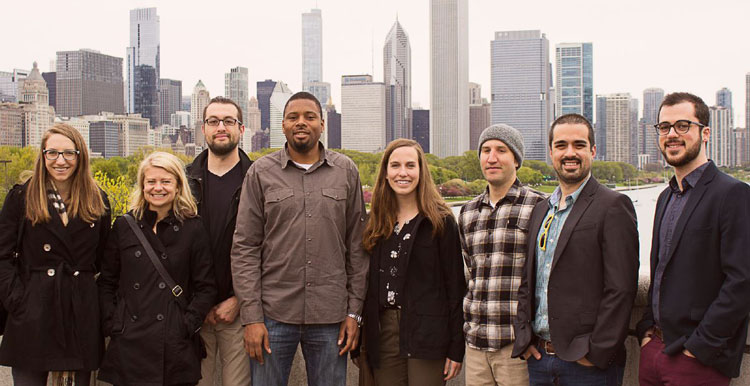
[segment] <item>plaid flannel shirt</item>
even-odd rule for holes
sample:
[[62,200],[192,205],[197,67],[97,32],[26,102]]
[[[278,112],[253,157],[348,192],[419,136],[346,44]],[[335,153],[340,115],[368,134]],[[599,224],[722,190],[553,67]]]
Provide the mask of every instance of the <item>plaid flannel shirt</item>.
[[527,249],[526,244],[531,213],[535,205],[545,198],[544,194],[522,185],[516,180],[504,197],[494,208],[490,205],[488,190],[464,205],[460,211],[458,222],[464,260],[468,269],[468,291],[463,301],[464,323],[464,331],[467,343],[470,347],[481,350],[496,351],[506,345],[513,343],[515,337],[512,324],[517,308],[517,292],[522,278]]

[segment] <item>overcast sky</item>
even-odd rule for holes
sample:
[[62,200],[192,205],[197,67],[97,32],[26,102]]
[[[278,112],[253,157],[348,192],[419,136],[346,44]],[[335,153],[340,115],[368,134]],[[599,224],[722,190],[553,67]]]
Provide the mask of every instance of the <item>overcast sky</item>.
[[[231,67],[242,66],[249,68],[250,94],[255,95],[255,81],[269,78],[286,82],[294,92],[301,90],[301,14],[317,7],[323,11],[323,80],[331,83],[334,102],[340,107],[340,75],[372,73],[377,81],[382,81],[382,48],[385,37],[397,17],[409,36],[412,50],[413,104],[429,108],[429,0],[333,0],[235,1],[215,0],[203,2],[167,0],[157,1],[42,0],[33,2],[7,1],[3,5],[0,70],[30,69],[33,61],[38,61],[41,71],[47,71],[56,51],[88,48],[123,58],[129,37],[129,9],[156,6],[161,22],[161,77],[182,80],[184,95],[189,95],[198,79],[202,79],[212,96],[224,94],[224,75]],[[731,88],[736,119],[744,119],[745,75],[750,69],[750,38],[747,27],[750,1],[740,0],[633,0],[629,1],[553,0],[524,1],[469,0],[469,80],[481,84],[483,97],[490,97],[490,44],[495,31],[540,29],[550,41],[550,59],[554,62],[554,44],[562,42],[592,42],[594,54],[594,94],[628,92],[640,100],[645,87],[660,87],[668,91],[688,91],[698,94],[710,105],[715,104],[715,92],[722,87]]]

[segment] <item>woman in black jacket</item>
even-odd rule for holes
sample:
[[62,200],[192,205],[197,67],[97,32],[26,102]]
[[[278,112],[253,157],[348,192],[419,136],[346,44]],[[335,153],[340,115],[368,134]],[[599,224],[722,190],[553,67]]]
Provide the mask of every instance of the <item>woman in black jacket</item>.
[[98,368],[103,350],[95,277],[111,222],[106,197],[97,187],[89,168],[89,157],[86,144],[78,131],[69,125],[56,124],[43,135],[33,174],[25,184],[16,186],[8,193],[0,215],[0,298],[9,314],[0,350],[0,364],[12,367],[14,385],[46,385],[49,372],[56,382],[72,382],[76,385],[88,385],[91,371]]
[[[116,219],[106,247],[99,284],[104,333],[111,337],[99,374],[99,379],[117,385],[195,385],[200,379],[201,344],[198,332],[206,315],[215,302],[216,292],[208,241],[201,221],[196,217],[197,209],[187,184],[182,163],[173,155],[156,151],[144,159],[139,168],[136,187],[131,198],[131,212]],[[179,288],[168,285],[169,279],[160,273],[125,216],[131,216],[138,232],[142,234],[156,254],[156,258]]]
[[458,229],[451,212],[440,196],[431,178],[427,163],[420,145],[413,140],[399,139],[390,143],[384,152],[374,190],[370,215],[363,239],[364,247],[371,252],[369,283],[364,309],[364,331],[367,356],[378,385],[441,385],[459,373],[464,354],[462,300],[466,290]]

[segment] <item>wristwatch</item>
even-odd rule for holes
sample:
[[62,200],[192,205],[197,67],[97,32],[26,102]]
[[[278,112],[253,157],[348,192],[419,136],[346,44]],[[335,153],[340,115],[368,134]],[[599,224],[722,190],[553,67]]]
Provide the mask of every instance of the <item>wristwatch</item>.
[[347,316],[352,319],[355,320],[359,328],[360,327],[362,326],[362,316],[356,313],[349,313]]

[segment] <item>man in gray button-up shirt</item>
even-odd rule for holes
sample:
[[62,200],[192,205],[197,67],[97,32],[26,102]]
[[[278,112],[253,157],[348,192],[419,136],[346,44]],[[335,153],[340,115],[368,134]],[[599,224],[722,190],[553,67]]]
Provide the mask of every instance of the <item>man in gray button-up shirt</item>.
[[310,385],[344,385],[346,373],[346,352],[354,348],[358,341],[360,315],[364,298],[369,260],[361,245],[365,216],[363,197],[358,171],[352,160],[345,156],[325,149],[318,141],[325,126],[319,102],[310,93],[300,92],[290,98],[284,112],[283,129],[287,142],[283,149],[258,159],[249,169],[242,189],[232,252],[232,270],[235,292],[241,303],[241,321],[245,328],[245,348],[251,357],[253,385],[278,385],[287,383],[292,360],[300,342],[308,364]]

